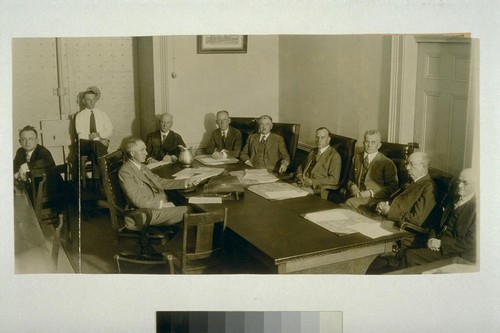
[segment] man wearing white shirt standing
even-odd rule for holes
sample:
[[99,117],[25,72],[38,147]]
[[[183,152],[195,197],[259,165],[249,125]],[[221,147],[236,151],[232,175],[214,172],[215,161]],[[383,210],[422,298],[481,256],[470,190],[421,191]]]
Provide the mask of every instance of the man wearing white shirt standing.
[[316,130],[316,142],[317,148],[311,150],[307,158],[302,164],[298,166],[296,173],[296,180],[298,185],[313,193],[319,193],[322,198],[327,199],[328,193],[327,191],[328,187],[337,185],[339,181],[341,168],[341,158],[337,151],[330,145],[330,132],[326,127],[321,127]]
[[95,108],[96,103],[100,99],[101,95],[99,88],[92,86],[85,91],[83,101],[86,108],[81,111],[76,115],[75,122],[75,126],[79,141],[79,155],[87,155],[92,164],[93,170],[92,174],[94,179],[100,179],[98,158],[108,153],[107,152],[113,130],[113,126],[109,117],[104,111]]
[[212,154],[213,159],[218,159],[230,157],[237,158],[239,157],[242,146],[242,136],[240,131],[230,126],[231,119],[230,119],[228,111],[222,110],[217,112],[216,121],[218,128],[213,131],[206,148],[206,154]]
[[381,146],[381,133],[377,130],[367,130],[364,135],[363,146],[365,150],[361,153],[355,155],[349,181],[347,185],[347,191],[350,197],[345,203],[350,209],[357,210],[361,206],[371,207],[382,201],[389,199],[391,194],[395,192],[398,188],[398,180],[397,171],[394,162],[379,152],[377,151]]

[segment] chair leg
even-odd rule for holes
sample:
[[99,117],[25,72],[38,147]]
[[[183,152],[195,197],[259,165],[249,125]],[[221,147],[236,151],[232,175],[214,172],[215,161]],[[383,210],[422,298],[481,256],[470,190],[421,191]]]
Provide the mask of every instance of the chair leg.
[[82,181],[82,186],[85,190],[86,188],[86,181],[87,177],[86,170],[87,156],[81,156],[80,159],[80,177]]
[[58,224],[56,228],[55,227],[54,237],[51,255],[52,260],[56,271],[57,271],[59,253],[60,243],[60,235],[62,227],[64,223],[64,215],[59,213],[58,218]]

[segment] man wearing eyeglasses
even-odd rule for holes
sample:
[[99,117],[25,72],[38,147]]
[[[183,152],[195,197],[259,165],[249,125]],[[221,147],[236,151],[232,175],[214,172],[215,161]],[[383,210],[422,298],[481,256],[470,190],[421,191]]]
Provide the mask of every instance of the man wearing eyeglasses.
[[218,128],[213,131],[206,148],[206,154],[212,154],[213,159],[220,159],[229,157],[238,158],[242,147],[242,136],[240,131],[230,126],[231,119],[230,119],[228,111],[222,110],[217,112],[216,121]]
[[21,146],[17,151],[13,162],[14,164],[14,179],[21,181],[26,181],[26,173],[35,168],[46,168],[56,165],[49,150],[38,144],[37,132],[35,128],[28,125],[21,130],[19,134],[19,141]]
[[406,168],[411,179],[410,182],[391,195],[390,200],[378,203],[375,210],[379,214],[387,219],[398,223],[407,222],[420,226],[424,223],[426,219],[436,204],[435,193],[436,195],[436,186],[428,173],[429,159],[425,153],[421,152],[415,152],[409,156],[406,164]]
[[451,257],[459,256],[470,262],[475,262],[476,256],[476,208],[474,182],[474,173],[472,169],[464,169],[459,176],[456,198],[444,211],[437,230],[431,230],[427,242],[427,247],[420,249],[410,249],[406,251],[402,265],[407,267],[418,265]]

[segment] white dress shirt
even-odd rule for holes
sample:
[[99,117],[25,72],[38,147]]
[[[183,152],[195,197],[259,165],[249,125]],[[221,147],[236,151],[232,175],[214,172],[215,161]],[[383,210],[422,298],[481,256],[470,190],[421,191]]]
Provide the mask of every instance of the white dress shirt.
[[[96,128],[99,133],[101,138],[110,138],[113,130],[113,126],[109,117],[105,112],[95,108],[94,110],[93,110],[96,122]],[[90,122],[91,110],[86,108],[77,114],[75,120],[75,126],[77,134],[80,139],[89,139]],[[95,138],[96,141],[100,138]]]

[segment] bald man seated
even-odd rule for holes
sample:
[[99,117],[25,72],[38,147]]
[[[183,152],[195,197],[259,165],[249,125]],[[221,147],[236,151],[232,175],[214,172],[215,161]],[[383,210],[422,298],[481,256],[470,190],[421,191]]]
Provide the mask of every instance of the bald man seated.
[[437,229],[431,231],[428,237],[426,248],[406,250],[401,266],[401,268],[414,266],[452,257],[461,257],[466,260],[474,263],[476,259],[476,209],[474,173],[472,169],[464,169],[459,176],[456,199],[445,209]]

